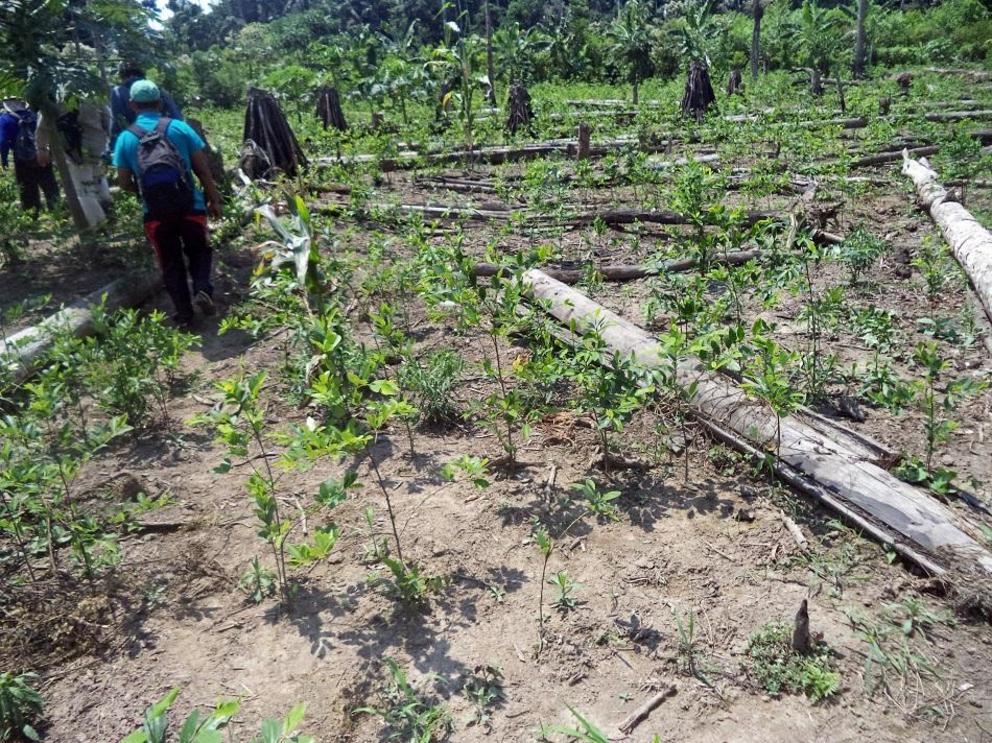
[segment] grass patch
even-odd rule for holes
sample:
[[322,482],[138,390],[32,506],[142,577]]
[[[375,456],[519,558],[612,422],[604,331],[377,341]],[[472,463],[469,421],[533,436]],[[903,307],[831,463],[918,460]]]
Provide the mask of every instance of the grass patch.
[[793,650],[791,643],[791,628],[784,623],[770,623],[761,628],[750,640],[747,651],[749,670],[769,695],[778,696],[783,693],[804,694],[816,703],[838,694],[842,677],[833,667],[832,659],[833,653],[827,644],[819,641],[809,655],[802,655]]

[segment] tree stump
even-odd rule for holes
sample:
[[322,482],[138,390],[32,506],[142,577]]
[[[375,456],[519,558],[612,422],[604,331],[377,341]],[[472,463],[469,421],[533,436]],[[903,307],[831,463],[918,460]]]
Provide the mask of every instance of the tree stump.
[[814,97],[821,97],[824,92],[824,88],[820,71],[814,68],[815,69],[810,69],[810,82],[811,92]]
[[578,124],[577,143],[577,160],[584,160],[590,158],[591,140],[591,129],[589,125],[585,123]]
[[900,88],[903,96],[908,96],[912,82],[913,76],[911,72],[904,72],[897,76],[896,81]]
[[730,76],[727,87],[727,95],[743,94],[744,90],[743,76],[739,69],[734,69],[730,74]]
[[693,115],[697,121],[701,120],[711,105],[715,104],[715,95],[705,63],[699,60],[693,60],[690,66],[681,107],[683,116]]
[[879,116],[886,116],[889,114],[892,102],[891,97],[883,97],[879,99]]
[[335,87],[323,87],[318,91],[316,113],[322,124],[325,131],[330,127],[342,132],[348,130],[348,125],[341,106],[339,93]]
[[508,110],[507,129],[511,135],[523,130],[531,131],[534,114],[531,102],[531,96],[523,84],[515,80],[510,86],[507,106]]
[[372,111],[370,126],[372,132],[377,133],[381,131],[383,127],[384,119],[382,112],[378,111]]
[[794,629],[792,637],[792,647],[795,652],[802,654],[808,654],[812,647],[812,643],[809,628],[808,602],[804,598],[795,616],[794,625]]
[[[293,178],[308,165],[307,159],[285,117],[274,97],[266,91],[249,87],[243,139],[246,142],[250,141],[265,155],[264,159],[260,157],[243,158],[242,167],[248,177],[253,179],[271,177],[274,171],[280,171]],[[267,167],[266,171],[260,172],[263,167]]]

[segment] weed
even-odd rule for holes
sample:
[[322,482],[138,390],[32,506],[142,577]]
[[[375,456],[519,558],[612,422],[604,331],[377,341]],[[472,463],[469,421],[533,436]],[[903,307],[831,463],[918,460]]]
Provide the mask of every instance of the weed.
[[620,521],[619,510],[614,502],[623,494],[619,490],[601,491],[593,480],[587,479],[582,482],[573,484],[570,489],[578,493],[585,501],[589,512],[597,516],[600,520],[609,521]]
[[485,458],[481,458],[466,454],[448,462],[441,469],[441,477],[448,482],[454,481],[458,472],[463,473],[472,483],[475,488],[482,490],[489,487],[489,474],[487,467],[489,460]]
[[10,672],[2,672],[0,676],[0,741],[12,741],[20,737],[35,741],[40,740],[40,736],[35,728],[42,716],[43,702],[42,697],[31,685],[36,679],[35,674],[27,673],[16,675]]
[[832,651],[823,643],[819,643],[809,655],[798,654],[792,647],[790,627],[783,623],[771,623],[766,625],[750,638],[747,650],[750,670],[769,695],[776,696],[784,692],[795,694],[803,693],[816,703],[838,694],[842,677],[832,667]]
[[[418,743],[430,743],[446,739],[451,729],[452,721],[448,710],[441,704],[434,701],[413,687],[409,681],[405,670],[393,658],[385,657],[384,661],[389,677],[382,695],[383,707],[364,707],[354,710],[354,714],[368,714],[381,718],[388,728],[387,735],[389,740],[402,739]],[[424,681],[428,683],[434,678],[428,675]]]
[[741,386],[747,394],[765,400],[776,416],[775,451],[776,456],[780,456],[781,442],[781,423],[782,417],[796,410],[804,402],[804,395],[793,388],[788,372],[796,360],[796,354],[785,350],[767,335],[771,328],[759,318],[752,328],[752,342],[756,350],[756,357],[750,363]]
[[467,680],[462,688],[462,692],[474,708],[474,716],[471,724],[477,724],[489,727],[491,719],[491,709],[501,703],[504,698],[503,685],[503,674],[499,667],[491,665],[483,665],[475,667],[473,675]]
[[843,242],[834,248],[834,255],[848,270],[851,286],[856,286],[859,282],[863,273],[873,266],[876,260],[887,251],[887,246],[885,242],[864,228],[859,227],[847,235]]
[[252,558],[250,567],[241,578],[238,585],[250,601],[256,604],[260,603],[266,598],[274,594],[276,587],[276,575],[262,566],[257,556]]
[[579,741],[581,743],[609,743],[609,739],[603,731],[572,707],[570,705],[566,705],[571,713],[578,722],[578,727],[555,726],[551,732],[567,736],[571,740]]
[[885,607],[888,620],[899,628],[906,637],[912,637],[918,633],[928,638],[931,631],[938,624],[953,627],[956,623],[954,616],[949,612],[935,612],[929,609],[922,600],[914,596],[907,596],[900,602],[896,604],[890,604]]
[[547,581],[549,585],[555,586],[558,590],[558,595],[552,603],[560,612],[564,614],[576,608],[579,601],[575,598],[574,594],[582,585],[574,581],[568,576],[567,571],[559,571],[555,576]]
[[400,385],[413,393],[415,404],[419,412],[420,420],[427,423],[440,423],[454,420],[461,416],[453,394],[465,365],[462,358],[450,350],[442,350],[431,353],[423,362],[413,358],[408,358],[401,367],[397,376]]
[[384,584],[389,588],[391,593],[404,603],[411,606],[420,606],[426,603],[431,594],[439,592],[446,584],[446,580],[439,576],[425,576],[416,564],[384,556],[380,559],[389,570],[392,575],[392,579],[379,577],[374,580]]

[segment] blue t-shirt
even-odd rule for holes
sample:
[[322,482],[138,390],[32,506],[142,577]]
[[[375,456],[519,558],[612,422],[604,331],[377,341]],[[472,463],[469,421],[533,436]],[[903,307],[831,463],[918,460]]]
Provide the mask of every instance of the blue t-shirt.
[[[205,212],[206,206],[203,192],[196,184],[192,174],[191,163],[191,155],[203,149],[206,145],[197,133],[183,121],[173,120],[166,130],[166,135],[176,148],[186,164],[188,178],[194,189],[193,208],[194,212]],[[113,166],[126,168],[132,172],[137,180],[140,180],[138,160],[138,137],[132,132],[124,130],[116,140],[113,157]],[[149,132],[154,130],[162,114],[156,112],[140,112],[134,124]]]

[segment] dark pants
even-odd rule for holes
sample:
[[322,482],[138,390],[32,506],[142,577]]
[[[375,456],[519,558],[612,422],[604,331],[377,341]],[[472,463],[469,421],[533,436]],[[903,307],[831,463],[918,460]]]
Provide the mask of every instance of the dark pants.
[[148,219],[145,223],[145,231],[156,252],[165,285],[174,305],[177,319],[188,320],[193,314],[188,276],[192,281],[194,294],[202,290],[212,297],[213,287],[211,280],[212,251],[209,245],[206,218],[204,214],[189,214],[183,217],[162,221]]
[[26,211],[30,209],[37,211],[41,210],[41,192],[44,192],[47,205],[49,210],[53,209],[59,200],[59,190],[52,165],[41,167],[36,164],[20,163],[15,160],[15,177],[20,190],[20,197],[22,208]]

